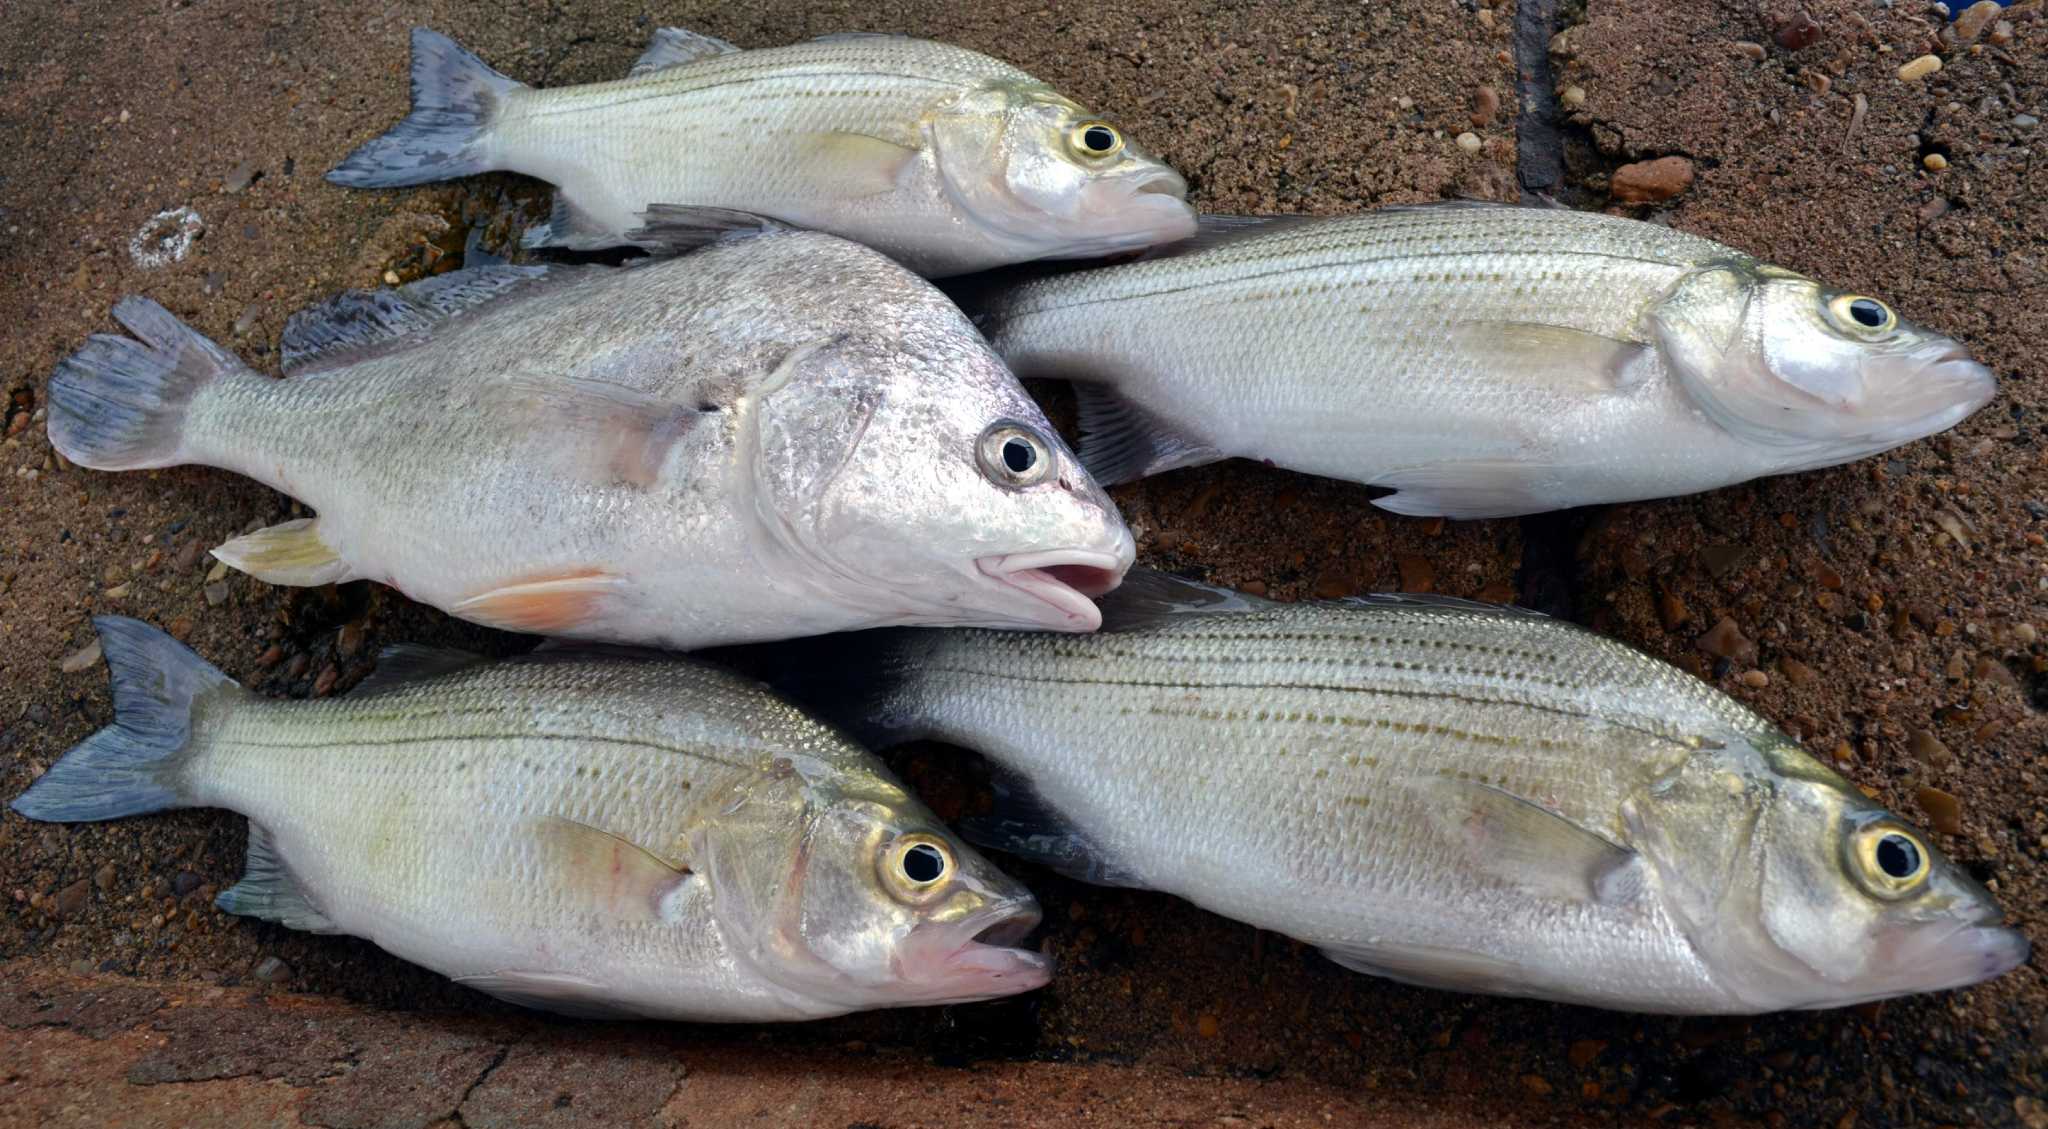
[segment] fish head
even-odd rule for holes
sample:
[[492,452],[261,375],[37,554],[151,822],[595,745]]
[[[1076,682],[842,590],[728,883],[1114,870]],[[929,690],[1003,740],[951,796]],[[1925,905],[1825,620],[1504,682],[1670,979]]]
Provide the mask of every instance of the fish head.
[[1875,298],[1832,290],[1790,271],[1743,261],[1711,263],[1689,273],[1650,313],[1656,338],[1690,397],[1724,428],[1765,448],[1784,448],[1782,471],[1829,465],[1873,454],[1952,427],[1985,405],[1997,391],[1992,373],[1955,341],[1903,320],[1889,306]]
[[1990,893],[1940,852],[1926,836],[1779,737],[1737,742],[1696,756],[1623,806],[1633,846],[1652,862],[1663,908],[1678,924],[1716,985],[1754,1011],[1839,1007],[1900,995],[1962,987],[2001,975],[2027,960],[2030,946],[2021,933],[2001,925],[2002,913]]
[[961,215],[1020,261],[1107,256],[1189,238],[1196,230],[1195,212],[1186,201],[1186,182],[1175,170],[1137,145],[1116,125],[1042,85],[996,83],[962,93],[929,119],[929,136],[943,190]]
[[[720,929],[737,960],[785,992],[838,1011],[890,1006],[951,1004],[1006,996],[1042,987],[1051,977],[1051,960],[1035,950],[1016,947],[1040,922],[1040,909],[1030,892],[950,834],[933,814],[893,781],[876,776],[846,784],[842,773],[821,775],[793,789],[768,788],[732,805],[701,839]],[[808,777],[816,765],[789,770]]]
[[1134,542],[1116,509],[1012,375],[949,302],[921,282],[931,305],[891,310],[884,333],[852,336],[806,358],[803,372],[760,402],[760,494],[771,507],[762,524],[784,549],[813,563],[802,571],[822,594],[872,625],[949,625],[1091,631],[1101,624],[1092,598],[1113,589],[1134,560]]

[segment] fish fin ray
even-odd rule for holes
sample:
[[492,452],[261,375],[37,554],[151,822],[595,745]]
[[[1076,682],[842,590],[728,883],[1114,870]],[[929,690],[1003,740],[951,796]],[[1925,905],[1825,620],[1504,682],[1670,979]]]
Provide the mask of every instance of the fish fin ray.
[[1104,386],[1088,382],[1078,382],[1073,385],[1078,400],[1080,435],[1077,456],[1099,484],[1116,485],[1178,468],[1201,465],[1225,458],[1222,452],[1182,433]]
[[654,203],[641,213],[641,226],[626,232],[625,240],[646,249],[668,253],[680,253],[730,239],[745,238],[796,230],[794,226],[770,217],[735,209],[690,205]]
[[692,874],[683,862],[668,860],[627,839],[571,819],[551,815],[536,821],[535,833],[548,864],[563,888],[612,920],[661,921],[663,900]]
[[996,769],[992,780],[995,803],[990,813],[964,817],[956,822],[962,836],[979,845],[1004,851],[1044,866],[1067,877],[1097,885],[1143,889],[1150,888],[1137,875],[1116,862],[1102,847],[1058,812],[1020,775]]
[[500,73],[447,36],[426,28],[414,28],[411,35],[411,111],[395,127],[358,147],[325,176],[329,182],[348,187],[373,188],[413,185],[467,176],[496,168],[483,145],[503,98],[527,87]]
[[253,821],[249,823],[247,855],[243,878],[216,897],[215,905],[224,912],[272,921],[288,928],[317,933],[338,933],[345,932],[314,904],[292,876],[268,829]]
[[624,585],[619,578],[600,569],[590,568],[534,577],[503,585],[460,601],[448,610],[454,615],[503,630],[540,634],[572,632],[596,619],[622,592]]
[[1541,385],[1561,392],[1593,395],[1627,391],[1642,384],[1650,376],[1654,365],[1653,351],[1647,343],[1622,340],[1567,327],[1534,322],[1473,320],[1456,323],[1449,332],[1446,346],[1485,365],[1488,370],[1503,373],[1503,379]]
[[608,986],[581,974],[558,970],[505,970],[451,978],[457,983],[515,1005],[577,1018],[594,1019],[642,1018],[642,1014],[613,998]]
[[600,250],[632,243],[631,234],[615,231],[577,204],[566,190],[557,189],[554,196],[549,219],[526,230],[521,237],[521,246],[526,249],[555,248],[578,251]]
[[454,271],[394,289],[352,290],[295,312],[288,318],[280,343],[283,372],[293,376],[312,367],[333,368],[425,342],[440,322],[503,297],[552,273],[549,267],[496,265]]
[[835,191],[849,197],[868,197],[888,194],[899,188],[919,153],[918,149],[866,134],[842,131],[814,133],[797,143],[796,159],[808,164],[822,177],[835,186]]
[[237,537],[212,550],[211,555],[229,566],[269,583],[290,586],[312,586],[344,582],[357,578],[351,567],[321,537],[317,519],[302,517]]
[[130,295],[115,303],[112,314],[134,337],[95,333],[84,346],[60,363],[49,380],[49,437],[58,451],[79,465],[102,470],[140,469],[176,465],[186,460],[183,445],[187,408],[200,390],[216,381],[247,371],[237,357],[183,323],[155,301]]
[[1420,987],[1466,992],[1480,992],[1516,995],[1526,994],[1526,978],[1515,965],[1481,953],[1439,946],[1416,944],[1408,945],[1383,943],[1375,945],[1324,945],[1320,950],[1328,959],[1350,970]]
[[1167,621],[1183,615],[1254,611],[1274,606],[1272,601],[1145,567],[1132,567],[1117,588],[1099,598],[1098,602],[1104,618],[1102,630],[1108,632],[1133,629]]
[[661,27],[654,32],[646,49],[629,70],[628,77],[635,77],[725,54],[736,53],[743,49],[725,40],[679,27]]
[[376,669],[347,693],[350,698],[361,698],[391,691],[412,683],[445,675],[466,668],[487,663],[488,659],[470,652],[411,644],[396,644],[383,649],[378,653]]
[[1372,499],[1371,504],[1389,512],[1412,516],[1443,516],[1460,520],[1514,516],[1557,508],[1541,477],[1548,468],[1522,459],[1465,459],[1440,462],[1398,469],[1374,476],[1372,485],[1396,488],[1397,493]]
[[[515,378],[505,383],[501,402],[510,412],[528,411],[536,428],[577,437],[577,441],[558,444],[547,454],[564,473],[595,484],[647,489],[659,482],[674,449],[687,442],[706,413],[698,403],[678,404],[653,393],[590,377],[572,376],[547,380]],[[710,412],[724,411],[723,406],[711,405]]]
[[1459,848],[1471,867],[1506,883],[1542,895],[1585,903],[1627,895],[1633,886],[1623,873],[1638,862],[1638,854],[1528,799],[1483,782],[1438,776],[1424,779],[1416,784],[1430,793],[1426,805],[1444,839]]

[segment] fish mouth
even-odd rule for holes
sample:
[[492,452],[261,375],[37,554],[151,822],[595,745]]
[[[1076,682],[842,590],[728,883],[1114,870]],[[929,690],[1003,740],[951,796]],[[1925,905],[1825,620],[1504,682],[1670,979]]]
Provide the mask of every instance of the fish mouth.
[[1030,598],[1037,606],[1026,620],[1032,625],[1058,631],[1093,632],[1101,626],[1101,613],[1092,600],[1116,588],[1130,564],[1130,556],[1083,550],[1053,550],[978,558],[976,565],[979,572]]
[[1036,901],[1027,896],[991,905],[958,921],[920,925],[913,929],[905,946],[905,977],[921,986],[920,1002],[935,1004],[959,1003],[1010,995],[1041,988],[1052,979],[1052,959],[1034,950],[1015,947],[1039,925],[1042,915]]

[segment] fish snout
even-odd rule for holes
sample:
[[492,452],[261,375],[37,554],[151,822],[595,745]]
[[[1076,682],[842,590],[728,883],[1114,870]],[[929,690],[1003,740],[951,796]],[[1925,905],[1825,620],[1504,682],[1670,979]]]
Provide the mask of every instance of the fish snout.
[[1043,953],[1017,946],[1039,925],[1042,914],[1034,898],[1027,894],[995,903],[957,920],[923,923],[913,928],[902,947],[897,970],[921,1001],[935,1004],[963,1002],[1017,994],[1044,986],[1052,977],[1052,960]]

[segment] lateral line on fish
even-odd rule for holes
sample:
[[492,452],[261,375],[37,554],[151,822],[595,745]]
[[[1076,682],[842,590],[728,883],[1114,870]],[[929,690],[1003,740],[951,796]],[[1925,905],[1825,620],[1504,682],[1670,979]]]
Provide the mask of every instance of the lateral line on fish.
[[1441,691],[1411,690],[1332,683],[1276,682],[1255,683],[1174,681],[1038,676],[1013,672],[995,673],[933,662],[924,669],[930,674],[949,674],[1037,684],[1077,686],[1129,687],[1171,690],[1236,690],[1260,692],[1291,691],[1318,691],[1367,694],[1422,700],[1445,700],[1465,705],[1516,707],[1640,733],[1647,737],[1695,749],[1714,746],[1712,739],[1651,729],[1635,724],[1531,701],[1508,698],[1482,698]]
[[[532,107],[523,109],[522,114],[528,121],[601,111],[612,111],[622,106],[663,98],[670,98],[769,81],[788,80],[788,72],[765,72],[759,75],[736,76],[698,85],[652,90],[630,96],[607,99],[564,98],[535,103]],[[803,77],[830,78],[896,78],[908,82],[943,88],[954,84],[950,82],[918,76],[869,72],[820,72]],[[590,89],[574,87],[535,88],[534,93],[544,94],[552,90]]]
[[[1379,728],[1396,733],[1423,733],[1454,738],[1478,745],[1495,745],[1509,747],[1530,747],[1548,751],[1569,750],[1578,747],[1571,743],[1543,737],[1528,737],[1460,728],[1429,722],[1408,722],[1386,717],[1364,717],[1314,711],[1210,709],[1178,707],[1170,702],[1148,706],[1147,715],[1160,718],[1186,718],[1203,721],[1222,722],[1238,721],[1291,723],[1308,722],[1331,726]],[[1290,750],[1274,749],[1269,755],[1286,755]]]
[[[1473,257],[1470,248],[1440,252],[1404,252],[1369,258],[1324,260],[1270,270],[1212,278],[1200,278],[1183,285],[1143,290],[1127,290],[1099,297],[1077,298],[1056,304],[1024,305],[995,314],[989,319],[992,324],[999,324],[1027,316],[1112,302],[1150,298],[1213,289],[1221,285],[1254,282],[1312,271],[1326,271],[1334,267],[1368,265],[1391,260],[1404,261]],[[1569,251],[1519,252],[1531,258],[1568,254],[1636,263],[1639,258],[1593,250],[1574,249]],[[1348,287],[1385,286],[1386,279],[1342,279],[1339,284]],[[1673,264],[1675,270],[1686,264]],[[1518,252],[1507,252],[1509,258]]]
[[666,745],[659,742],[616,737],[596,737],[589,734],[574,735],[515,730],[506,732],[490,732],[467,734],[447,734],[379,740],[371,739],[354,739],[338,741],[331,737],[305,742],[250,741],[231,737],[222,739],[214,749],[238,750],[367,749],[412,745],[486,741],[567,743],[621,746],[651,750],[704,761],[725,767],[746,770],[756,767],[754,760],[736,761],[710,756],[696,750]]

